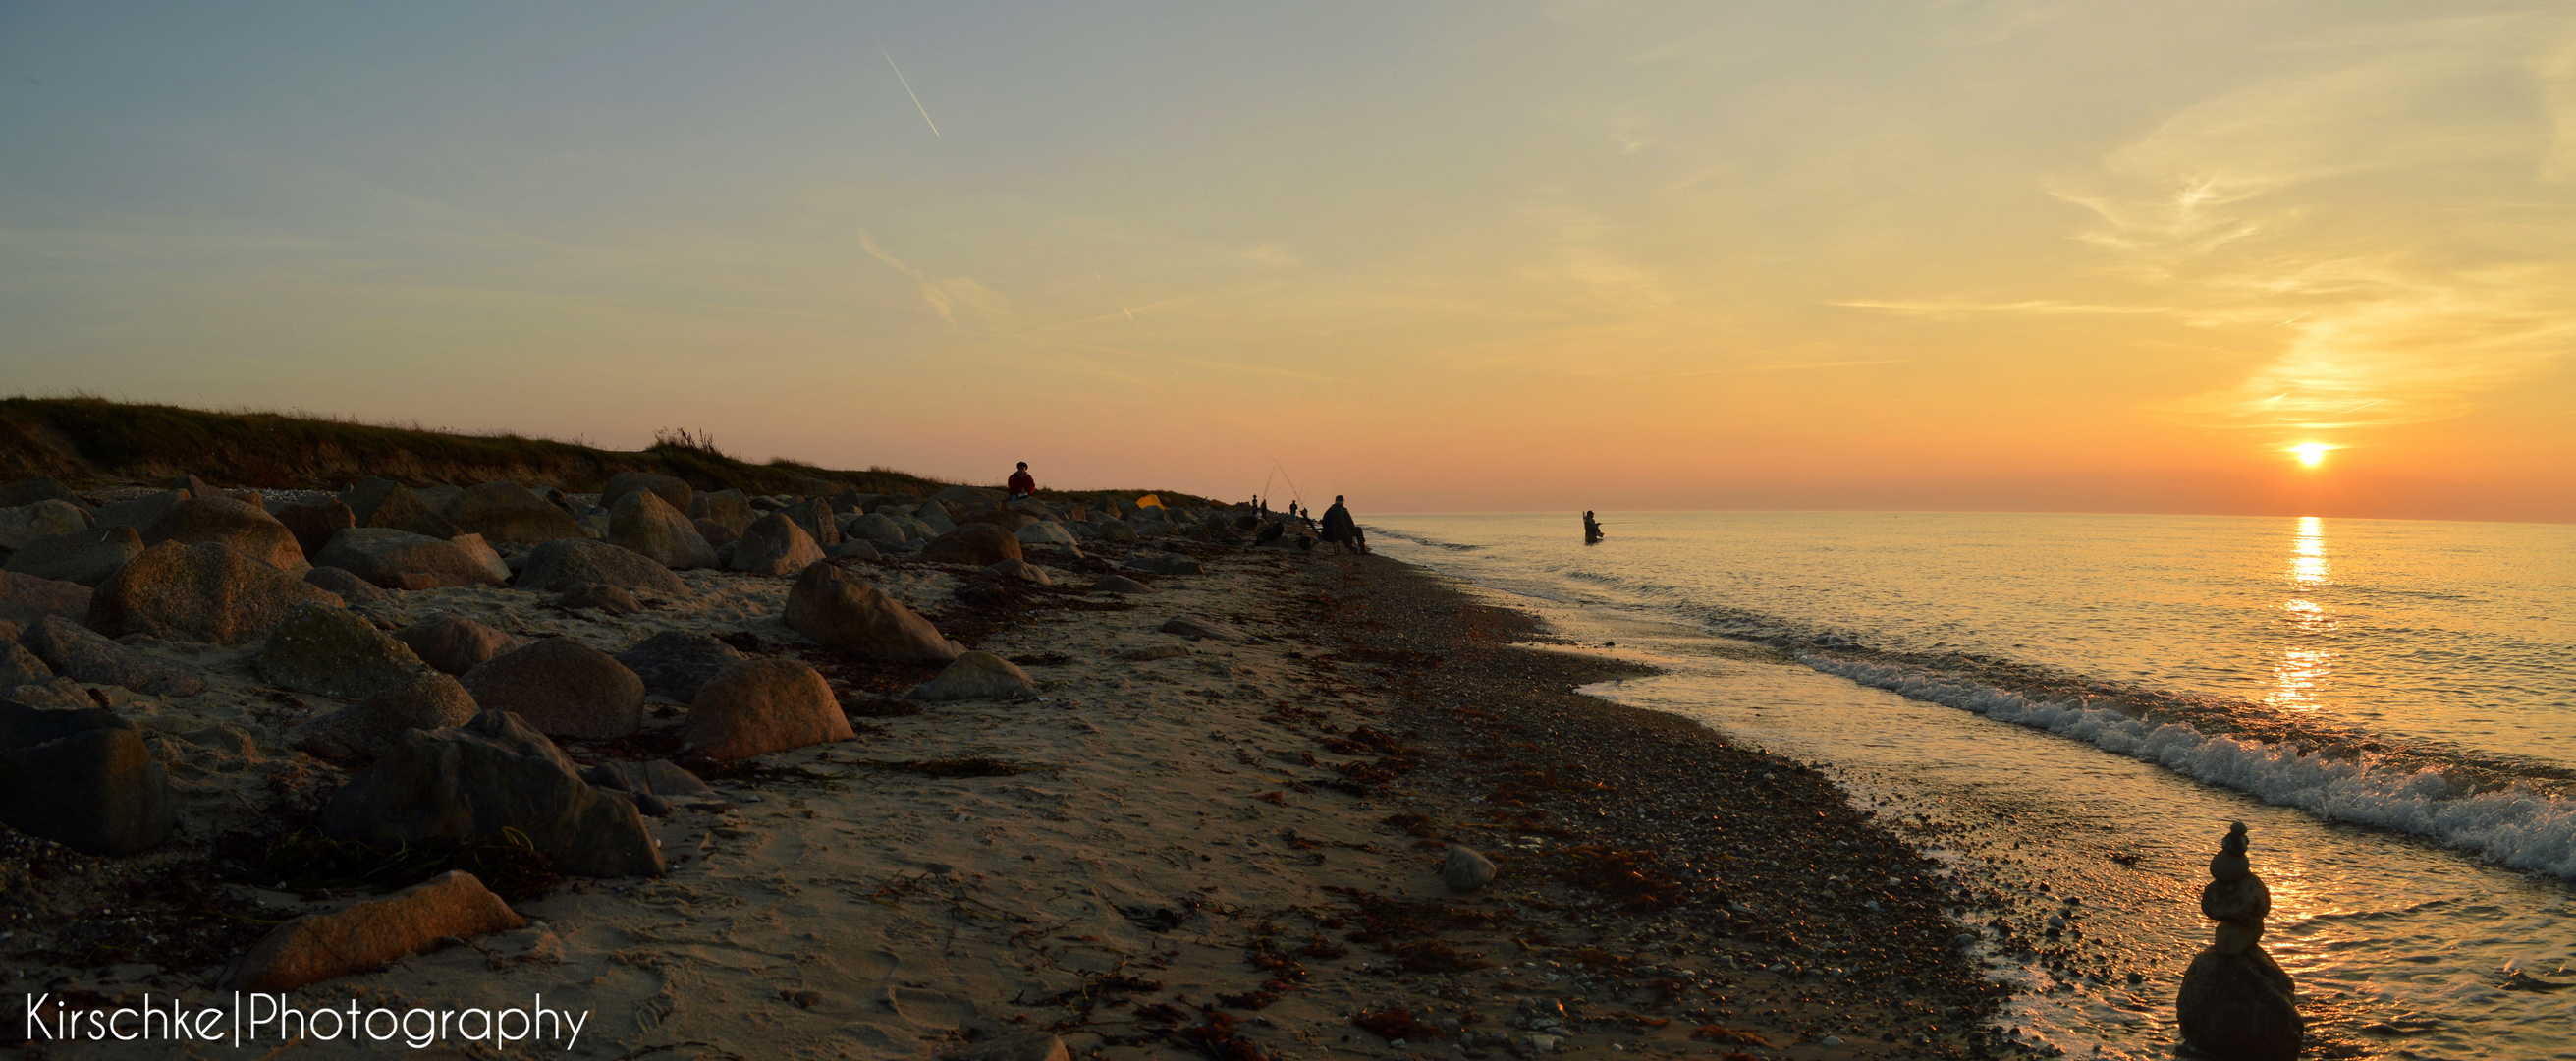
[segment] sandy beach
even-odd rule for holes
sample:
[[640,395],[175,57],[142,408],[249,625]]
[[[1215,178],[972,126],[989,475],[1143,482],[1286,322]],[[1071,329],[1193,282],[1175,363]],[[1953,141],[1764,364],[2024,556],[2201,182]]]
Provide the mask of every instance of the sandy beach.
[[[1738,747],[1700,725],[1575,695],[1574,687],[1637,669],[1553,639],[1531,618],[1481,605],[1431,574],[1382,558],[1161,539],[1207,572],[1156,577],[1117,567],[1120,546],[1029,553],[1057,584],[1040,587],[908,557],[837,561],[970,646],[1013,659],[1038,683],[1034,698],[913,704],[896,697],[940,666],[870,661],[812,643],[781,619],[792,579],[695,569],[632,616],[548,606],[544,595],[497,586],[409,590],[361,610],[388,630],[443,613],[471,617],[522,639],[557,635],[612,654],[664,629],[713,633],[743,652],[802,660],[829,677],[857,737],[720,765],[697,764],[716,794],[647,821],[669,867],[664,878],[574,879],[512,904],[528,927],[466,939],[296,992],[297,1004],[394,1009],[545,1005],[588,1014],[570,1054],[595,1057],[936,1057],[1025,1049],[1056,1035],[1073,1058],[1619,1055],[1776,1057],[1975,1056],[2007,1048],[1978,1027],[1997,999],[1955,945],[1957,888],[1904,842],[1902,822],[1871,820],[1811,768]],[[368,897],[250,879],[263,845],[302,827],[354,769],[291,749],[287,733],[341,702],[266,685],[253,665],[260,649],[126,639],[127,645],[203,671],[211,688],[182,698],[89,687],[144,730],[180,799],[178,832],[144,855],[98,860],[12,833],[0,885],[12,909],[1,947],[10,988],[79,1006],[133,1005],[147,995],[216,1006],[224,965],[276,923]],[[643,733],[609,742],[557,741],[577,764],[674,756],[685,706],[655,698]],[[36,1034],[28,1056],[178,1056],[184,1044],[57,1042]],[[1493,883],[1470,893],[1443,884],[1453,844],[1490,857]],[[296,1043],[288,1056],[364,1054],[400,1044]],[[1153,584],[1120,596],[1077,589],[1114,570]],[[1175,617],[1219,624],[1243,640],[1159,633]]]

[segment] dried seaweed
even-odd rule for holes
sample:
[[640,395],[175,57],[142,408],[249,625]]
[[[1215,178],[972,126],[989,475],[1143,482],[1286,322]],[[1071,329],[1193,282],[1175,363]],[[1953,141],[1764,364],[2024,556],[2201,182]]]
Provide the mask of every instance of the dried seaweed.
[[260,856],[257,879],[275,881],[284,889],[303,891],[387,892],[407,887],[451,870],[469,872],[505,901],[518,902],[541,898],[562,881],[549,859],[525,834],[515,829],[380,845],[353,839],[336,839],[310,828],[283,834],[270,842]]

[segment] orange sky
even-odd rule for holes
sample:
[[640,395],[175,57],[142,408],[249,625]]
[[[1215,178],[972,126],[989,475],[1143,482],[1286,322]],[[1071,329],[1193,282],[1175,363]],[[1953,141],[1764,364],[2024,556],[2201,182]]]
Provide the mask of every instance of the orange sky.
[[[289,408],[640,446],[661,426],[704,430],[738,453],[995,480],[1022,458],[1051,486],[1155,486],[1248,497],[1283,467],[1310,500],[1345,492],[1362,511],[1743,508],[2084,510],[2576,521],[2576,11],[2556,4],[1946,2],[1906,4],[1285,5],[1269,12],[1155,5],[948,5],[908,12],[632,8],[609,24],[572,10],[327,12],[173,6],[150,16],[16,5],[0,13],[0,387],[208,405]],[[2312,469],[2286,451],[2301,441],[2338,446]]]

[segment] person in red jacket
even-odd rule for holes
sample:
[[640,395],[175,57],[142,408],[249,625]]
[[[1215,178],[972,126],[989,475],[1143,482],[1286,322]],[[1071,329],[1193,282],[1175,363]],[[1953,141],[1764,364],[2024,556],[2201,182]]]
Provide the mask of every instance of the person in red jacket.
[[1034,480],[1028,471],[1028,463],[1023,461],[1017,463],[1017,470],[1008,478],[1007,485],[1009,499],[1014,501],[1032,496],[1036,488]]

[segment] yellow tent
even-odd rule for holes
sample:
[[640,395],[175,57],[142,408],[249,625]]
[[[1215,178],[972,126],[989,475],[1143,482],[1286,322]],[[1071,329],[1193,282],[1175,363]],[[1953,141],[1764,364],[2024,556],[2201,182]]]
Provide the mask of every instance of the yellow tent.
[[1158,496],[1153,494],[1147,494],[1139,497],[1133,504],[1141,508],[1147,507],[1158,508],[1164,507]]

